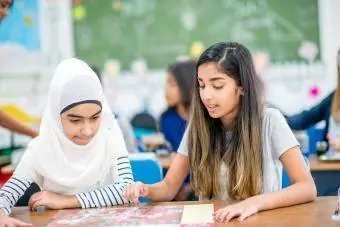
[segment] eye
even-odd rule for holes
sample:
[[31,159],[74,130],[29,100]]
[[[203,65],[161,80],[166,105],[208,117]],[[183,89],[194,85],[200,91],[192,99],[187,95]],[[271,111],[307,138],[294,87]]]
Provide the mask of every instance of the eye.
[[213,88],[218,90],[223,88],[225,86],[221,85],[213,85]]
[[81,121],[78,119],[70,119],[70,122],[73,123],[79,123]]
[[175,82],[169,81],[168,80],[167,85],[173,87],[177,86],[177,84]]
[[99,116],[95,116],[90,119],[93,121],[97,121],[95,120],[99,119]]

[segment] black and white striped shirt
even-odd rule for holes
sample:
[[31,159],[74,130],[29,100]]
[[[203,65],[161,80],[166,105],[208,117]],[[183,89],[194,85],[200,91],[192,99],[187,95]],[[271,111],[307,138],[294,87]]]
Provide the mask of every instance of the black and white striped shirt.
[[[76,194],[77,199],[81,205],[82,208],[96,208],[107,207],[117,205],[126,204],[130,202],[123,197],[123,191],[127,186],[129,184],[133,182],[133,177],[131,168],[128,156],[122,156],[117,159],[117,164],[119,179],[112,184],[98,189],[93,191],[82,193]],[[10,214],[11,209],[30,186],[32,182],[28,180],[19,178],[13,175],[0,190],[0,208],[4,210],[6,214]]]

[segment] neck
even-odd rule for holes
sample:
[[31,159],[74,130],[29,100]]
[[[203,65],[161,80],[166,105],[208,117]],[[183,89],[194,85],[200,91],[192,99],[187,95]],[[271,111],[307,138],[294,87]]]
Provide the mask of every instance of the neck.
[[239,113],[239,107],[236,107],[233,109],[228,113],[222,117],[220,119],[222,123],[225,130],[230,130],[235,126],[236,122],[236,118]]
[[186,120],[188,119],[188,115],[189,115],[187,110],[184,106],[183,104],[179,104],[178,106],[177,104],[176,110],[178,114],[179,114],[181,118]]

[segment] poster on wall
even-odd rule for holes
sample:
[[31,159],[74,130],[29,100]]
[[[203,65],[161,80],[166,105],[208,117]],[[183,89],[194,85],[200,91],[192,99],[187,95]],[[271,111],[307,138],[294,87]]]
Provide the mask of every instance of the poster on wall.
[[57,64],[63,59],[68,58],[73,56],[73,40],[71,34],[71,24],[70,7],[71,3],[67,0],[14,0],[12,7],[9,10],[9,15],[0,22],[0,76],[25,75],[33,75],[38,74],[42,71],[46,70],[50,71],[54,69]]
[[8,16],[1,21],[0,26],[0,70],[1,74],[13,74],[25,72],[36,71],[39,67],[42,57],[40,39],[39,12],[39,0],[15,0],[8,12]]

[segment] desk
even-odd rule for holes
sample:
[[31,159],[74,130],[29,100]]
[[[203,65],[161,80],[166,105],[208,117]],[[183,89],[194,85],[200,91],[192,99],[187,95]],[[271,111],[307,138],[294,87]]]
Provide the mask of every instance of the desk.
[[309,158],[311,173],[315,182],[317,188],[318,196],[332,196],[337,195],[338,188],[340,187],[340,162],[337,161],[331,162],[320,161],[316,156],[312,155]]
[[321,161],[314,155],[310,155],[308,159],[309,159],[310,165],[311,172],[312,171],[340,171],[340,161],[332,161],[334,162],[326,161]]
[[[340,221],[332,221],[331,216],[334,211],[337,199],[337,197],[319,197],[315,202],[294,206],[261,212],[248,219],[241,224],[236,221],[231,222],[227,226],[231,227],[236,226],[247,226],[260,227],[264,226],[269,227],[273,226],[278,227],[298,226],[301,227],[340,226]],[[28,208],[14,208],[11,216],[27,222],[31,222],[35,226],[41,226],[47,223],[48,220],[55,215],[57,211],[47,211],[43,213],[29,212]],[[214,209],[216,210],[231,203],[224,201],[205,201],[199,202],[162,202],[149,204],[163,206],[170,205],[182,205],[199,204],[214,203]],[[219,224],[215,226],[226,226],[226,224]]]

